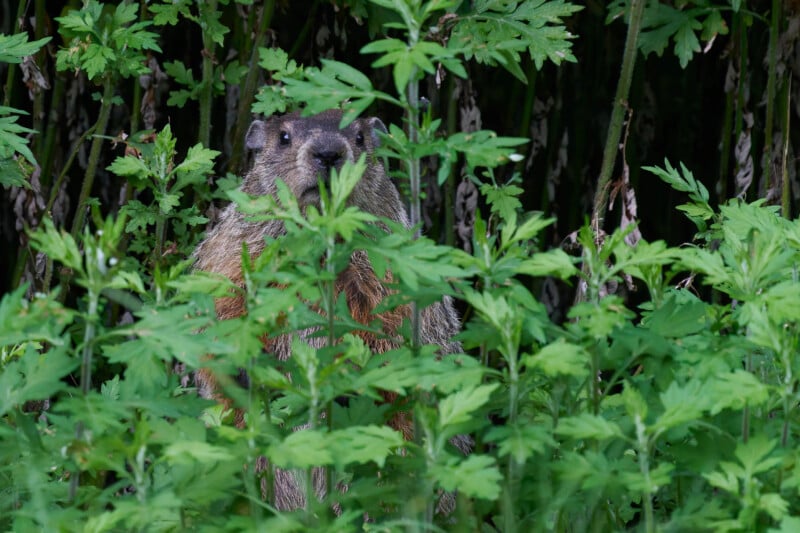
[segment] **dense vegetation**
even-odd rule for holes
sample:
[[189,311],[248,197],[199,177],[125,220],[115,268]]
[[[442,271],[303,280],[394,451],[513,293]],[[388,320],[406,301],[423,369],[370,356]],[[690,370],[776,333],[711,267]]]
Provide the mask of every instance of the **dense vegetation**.
[[[798,188],[790,122],[796,118],[799,22],[794,3],[731,0],[572,2],[561,0],[427,0],[235,1],[21,2],[0,5],[0,72],[6,75],[0,117],[0,183],[3,197],[0,321],[0,526],[5,530],[531,531],[685,530],[794,531],[800,528],[800,467],[798,418],[800,319]],[[409,204],[415,228],[385,232],[345,200],[364,167],[348,164],[333,181],[320,210],[302,214],[292,197],[251,198],[236,189],[248,159],[241,141],[254,113],[268,115],[300,107],[312,112],[341,106],[348,121],[361,114],[378,114],[390,126],[381,151]],[[366,250],[379,276],[391,269],[398,292],[384,305],[425,305],[448,293],[460,302],[465,353],[440,357],[405,324],[403,347],[384,354],[369,353],[333,284],[354,250]],[[254,216],[284,220],[288,234],[268,242],[260,258],[244,261],[246,288],[191,269],[191,252],[225,200]],[[256,469],[263,457],[305,482],[310,502],[304,509],[281,513],[269,503],[272,469]],[[196,395],[190,374],[201,366],[215,369],[227,397],[246,414],[246,429],[234,428],[232,410]],[[312,328],[328,340],[320,351],[296,341],[291,360],[280,364],[262,349],[262,337]],[[241,292],[249,313],[235,320],[216,320],[214,297]],[[397,408],[413,413],[415,438],[409,442],[385,424]],[[308,480],[320,465],[330,487],[348,486],[317,499]],[[448,441],[461,433],[474,437],[475,451],[464,457]],[[456,510],[446,515],[435,512],[441,494],[456,494]],[[388,390],[402,398],[394,407],[380,401]],[[242,367],[250,379],[246,389],[233,378]]]

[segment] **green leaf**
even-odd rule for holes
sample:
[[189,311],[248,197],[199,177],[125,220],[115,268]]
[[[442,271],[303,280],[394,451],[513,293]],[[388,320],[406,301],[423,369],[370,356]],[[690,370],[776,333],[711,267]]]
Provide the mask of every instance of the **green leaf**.
[[46,37],[29,43],[27,33],[17,33],[19,34],[8,35],[0,34],[0,62],[15,64],[21,63],[24,57],[33,55],[43,46],[51,40],[51,37]]
[[708,406],[711,400],[706,400],[707,396],[705,385],[698,380],[693,380],[683,386],[673,381],[666,390],[660,396],[661,402],[664,407],[664,412],[658,417],[649,430],[653,432],[665,431],[677,426],[701,420],[703,412]]
[[28,141],[17,134],[27,134],[36,133],[35,131],[17,124],[18,116],[28,114],[23,111],[7,107],[0,106],[0,158],[5,159],[10,159],[16,153],[22,154],[30,164],[36,166],[37,164],[34,156],[28,146]]
[[106,169],[119,176],[135,176],[145,180],[150,174],[150,170],[144,161],[139,157],[130,155],[122,157],[117,157]]
[[702,26],[696,21],[692,21],[692,23],[683,25],[679,28],[675,35],[675,53],[678,57],[682,68],[686,67],[693,54],[701,50],[700,44],[695,34],[695,30],[701,29]]
[[621,429],[616,423],[599,416],[588,413],[582,413],[576,416],[561,418],[555,428],[556,433],[573,439],[580,440],[586,439],[605,440],[616,437],[622,437],[623,433]]
[[[397,100],[373,88],[370,80],[355,69],[343,63],[331,60],[322,60],[322,69],[307,68],[304,72],[305,79],[281,78],[285,85],[286,95],[293,100],[306,103],[305,112],[309,114],[319,113],[332,108],[339,108],[341,103],[345,103],[344,109],[353,108],[364,109],[377,98],[400,104]],[[342,126],[345,126],[357,117],[351,113],[344,113]]]
[[707,314],[707,305],[698,298],[687,291],[668,293],[659,307],[648,315],[643,322],[645,326],[658,335],[671,338],[680,338],[703,331],[708,327]]
[[470,415],[487,403],[492,392],[497,388],[498,383],[488,385],[484,385],[460,391],[450,395],[440,401],[438,408],[439,412],[439,423],[442,428],[446,428],[453,425],[461,424],[470,420]]
[[[737,476],[731,471],[724,470],[722,473],[717,471],[709,473],[702,473],[703,477],[713,486],[721,489],[731,494],[738,494],[739,490],[739,486]],[[723,466],[724,462],[720,464]]]
[[[741,369],[738,369],[731,373],[716,375],[707,385],[710,389],[710,397],[715,398],[710,410],[711,414],[715,415],[724,409],[742,410],[746,405],[755,406],[764,404],[770,397],[769,387],[760,382],[753,374]],[[730,391],[736,391],[736,394],[731,394]]]
[[531,257],[524,260],[517,268],[517,273],[540,277],[551,276],[566,280],[578,274],[578,270],[575,265],[576,259],[559,248],[555,248],[544,252],[540,252],[535,254]]
[[489,500],[494,500],[499,496],[502,477],[493,458],[486,455],[474,454],[456,464],[436,465],[429,470],[430,474],[439,484],[442,488],[448,491],[458,491],[466,496]]
[[493,442],[497,444],[500,457],[510,456],[518,464],[522,464],[535,454],[544,453],[547,448],[556,447],[557,443],[552,437],[548,428],[532,424],[515,424],[492,427],[486,434],[484,439],[488,442]]
[[621,472],[621,478],[626,488],[634,493],[639,493],[654,494],[661,488],[665,486],[669,486],[671,481],[671,473],[675,470],[675,465],[666,462],[662,462],[656,467],[651,469],[646,476],[640,472]]
[[121,76],[125,78],[150,71],[145,64],[145,57],[140,50],[150,50],[161,51],[157,44],[157,34],[143,30],[150,25],[149,20],[128,25],[136,19],[136,6],[128,3],[119,3],[113,13],[103,10],[103,6],[96,0],[88,0],[80,10],[71,10],[64,16],[54,18],[60,23],[59,30],[67,47],[58,51],[56,63],[57,70],[85,70],[90,79],[96,81],[103,76]]
[[770,439],[763,433],[758,433],[751,436],[746,443],[741,442],[736,445],[735,455],[739,460],[744,468],[748,477],[759,473],[766,472],[781,463],[782,459],[778,456],[769,457],[778,444],[778,439]]
[[266,454],[268,459],[276,465],[282,468],[294,468],[303,469],[318,466],[330,465],[335,463],[333,451],[328,445],[329,441],[329,435],[319,430],[305,429],[291,433],[281,442],[270,445]]
[[59,262],[77,272],[84,272],[83,257],[73,237],[68,233],[64,231],[58,231],[53,224],[51,219],[45,218],[41,227],[35,232],[31,234],[31,242],[35,249],[42,251],[52,259]]
[[571,40],[575,37],[563,26],[563,19],[584,8],[561,0],[528,0],[521,2],[480,2],[473,14],[458,19],[448,44],[450,49],[463,54],[468,59],[474,58],[477,62],[492,65],[501,65],[523,82],[527,84],[527,78],[519,67],[519,52],[528,51],[537,69],[541,69],[545,60],[549,60],[558,65],[563,61],[576,61],[571,49]]
[[516,212],[521,209],[522,205],[517,197],[524,192],[523,189],[513,185],[509,185],[497,187],[490,184],[483,184],[480,189],[481,193],[485,196],[487,201],[491,206],[491,212],[499,214],[502,220],[507,221],[516,220]]
[[570,343],[563,339],[559,339],[554,342],[545,346],[534,355],[527,356],[524,361],[529,368],[541,370],[547,376],[552,377],[562,375],[580,377],[586,377],[589,373],[590,354],[580,346]]
[[626,411],[631,418],[638,418],[643,421],[647,418],[648,410],[648,406],[646,400],[630,381],[625,381],[621,399]]
[[[510,157],[515,152],[512,148],[529,142],[528,138],[508,137],[498,137],[493,131],[485,130],[467,133],[463,132],[452,135],[447,139],[447,145],[449,149],[463,153],[466,157],[467,164],[470,169],[477,167],[488,167],[493,168],[511,161]],[[522,191],[517,191],[518,187],[514,187],[505,193],[509,196],[518,196]]]
[[177,440],[167,446],[163,453],[164,458],[174,465],[190,465],[195,462],[205,465],[207,467],[219,462],[231,461],[234,457],[228,449],[200,441]]
[[383,467],[388,456],[393,454],[396,450],[404,446],[405,442],[401,433],[387,426],[371,426],[355,426],[331,432],[327,437],[328,445],[332,449],[335,464],[340,467],[350,464],[362,464],[373,462],[380,467]]
[[61,342],[61,347],[48,350],[47,353],[40,354],[32,343],[28,343],[23,354],[18,358],[0,368],[0,416],[4,416],[12,410],[22,408],[25,402],[52,398],[67,387],[66,383],[61,380],[78,366],[78,360],[69,354]]
[[766,531],[769,533],[793,533],[800,530],[800,517],[794,516],[784,516],[780,523],[780,528],[771,528]]
[[189,6],[192,0],[173,0],[172,2],[161,4],[152,4],[148,6],[148,10],[154,14],[153,20],[156,25],[169,25],[173,26],[177,24],[178,20],[178,15],[181,14],[186,17],[190,16]]

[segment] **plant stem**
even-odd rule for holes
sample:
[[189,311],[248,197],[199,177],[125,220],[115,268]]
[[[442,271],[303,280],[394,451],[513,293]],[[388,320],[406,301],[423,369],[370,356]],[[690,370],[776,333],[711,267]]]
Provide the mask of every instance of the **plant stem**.
[[63,75],[57,75],[54,83],[48,119],[43,142],[42,149],[38,156],[38,161],[42,167],[41,182],[43,190],[52,182],[51,175],[53,164],[53,156],[56,134],[58,129],[61,110],[61,106],[66,86],[66,83]]
[[[39,132],[43,131],[43,125],[45,116],[44,105],[45,94],[41,88],[35,87],[33,90],[33,110],[32,114],[33,122],[33,129]],[[34,36],[36,40],[43,38],[45,31],[45,21],[46,17],[44,0],[36,0],[35,5],[35,19]],[[43,73],[47,71],[45,66],[47,54],[46,50],[43,46],[32,58]],[[40,152],[43,139],[39,134],[33,137],[31,150],[38,155]]]
[[[411,157],[407,161],[409,184],[411,197],[409,212],[411,225],[414,229],[414,237],[419,239],[420,233],[421,208],[420,201],[420,175],[421,171],[419,158]],[[413,146],[418,142],[419,114],[419,83],[416,77],[416,72],[412,72],[408,88],[408,105],[407,109],[408,119],[408,137],[409,145]],[[412,348],[417,356],[420,346],[420,311],[415,300],[411,305]]]
[[244,140],[246,129],[249,125],[250,111],[258,80],[259,69],[257,68],[259,53],[259,48],[263,46],[266,33],[270,25],[274,11],[275,0],[268,0],[262,9],[258,27],[251,53],[248,72],[240,89],[240,98],[235,127],[233,133],[233,143],[231,156],[228,166],[228,170],[235,173],[242,172],[241,164],[244,159]]
[[788,156],[791,110],[790,112],[791,98],[791,90],[792,76],[788,76],[782,90],[783,94],[782,101],[784,105],[783,113],[782,136],[782,146],[783,150],[781,162],[781,211],[783,216],[788,219],[791,219],[791,186],[789,174],[787,169],[788,161]]
[[319,6],[320,0],[315,0],[309,10],[308,16],[304,25],[298,34],[291,48],[288,53],[288,57],[292,58],[296,57],[301,46],[306,44],[309,42],[308,35],[316,19],[316,14]]
[[[452,165],[445,184],[444,199],[445,214],[444,217],[444,242],[449,246],[454,246],[455,242],[455,220],[454,207],[456,191],[456,175],[457,169],[456,165]],[[456,133],[457,125],[458,109],[457,100],[453,96],[455,93],[455,75],[450,75],[448,80],[447,101],[447,117],[446,124],[448,138]]]
[[764,131],[765,135],[765,141],[762,155],[766,158],[765,167],[765,172],[761,179],[760,191],[764,193],[777,185],[777,173],[773,168],[773,135],[775,107],[777,54],[778,36],[780,29],[781,0],[772,0],[768,64],[766,114]]
[[650,491],[651,479],[649,465],[649,448],[645,425],[640,416],[636,414],[635,423],[637,437],[638,459],[640,470],[645,480],[645,489],[642,494],[642,503],[644,507],[645,517],[645,529],[646,533],[655,533],[654,513],[651,489]]
[[626,105],[637,55],[637,44],[645,0],[631,0],[629,13],[630,14],[620,76],[613,105],[612,111],[601,168],[595,193],[591,222],[596,234],[601,229],[607,208],[608,202],[608,192],[620,141]]
[[[86,316],[86,320],[82,353],[80,385],[83,396],[86,397],[89,393],[91,382],[91,375],[93,352],[93,342],[95,335],[95,322],[97,318],[98,305],[99,301],[99,292],[90,286],[87,292],[88,298],[88,310]],[[69,492],[69,500],[74,501],[76,497],[79,484],[80,473],[77,469],[71,477]],[[80,440],[83,436],[83,426],[82,422],[78,422],[76,426],[76,440]]]
[[[519,385],[519,372],[517,362],[518,352],[516,344],[508,332],[507,335],[505,353],[509,375],[509,401],[507,426],[516,426],[517,420]],[[515,533],[517,529],[517,520],[513,502],[513,495],[517,493],[516,487],[519,476],[517,461],[512,457],[508,457],[508,461],[503,503],[504,527],[503,531],[507,533]]]
[[[210,147],[211,120],[215,55],[215,43],[209,32],[203,30],[203,49],[202,54],[203,58],[202,69],[202,86],[199,98],[199,124],[198,141],[205,147]],[[200,16],[202,20],[205,14],[212,14],[216,12],[217,8],[218,0],[209,0],[206,6],[200,8]]]
[[[71,233],[75,239],[82,230],[85,217],[86,204],[90,194],[98,165],[103,142],[102,138],[105,134],[110,115],[114,86],[113,80],[111,76],[106,76],[103,83],[103,93],[100,110],[94,133],[95,135],[90,150],[89,159],[76,210]],[[52,194],[58,194],[56,189]]]
[[[326,259],[326,270],[328,274],[328,279],[326,280],[328,332],[327,345],[331,350],[335,343],[334,331],[335,323],[335,299],[336,301],[335,286],[336,272],[334,262],[334,255],[336,242],[335,235],[330,235],[327,242]],[[330,494],[333,489],[333,472],[330,466],[325,469],[325,480],[326,494]],[[325,412],[328,430],[329,432],[333,430],[333,408],[332,401],[329,401],[326,406]]]
[[[745,403],[742,413],[742,437],[743,443],[747,443],[749,439],[749,435],[750,423],[749,416],[750,414],[749,403]],[[752,354],[748,354],[745,361],[745,371],[752,374]]]

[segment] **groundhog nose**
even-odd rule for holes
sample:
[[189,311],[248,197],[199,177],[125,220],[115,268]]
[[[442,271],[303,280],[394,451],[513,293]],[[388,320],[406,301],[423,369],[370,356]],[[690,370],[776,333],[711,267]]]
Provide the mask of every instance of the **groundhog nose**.
[[318,165],[326,170],[329,170],[334,167],[340,168],[343,158],[343,152],[336,150],[323,150],[314,152],[313,156]]

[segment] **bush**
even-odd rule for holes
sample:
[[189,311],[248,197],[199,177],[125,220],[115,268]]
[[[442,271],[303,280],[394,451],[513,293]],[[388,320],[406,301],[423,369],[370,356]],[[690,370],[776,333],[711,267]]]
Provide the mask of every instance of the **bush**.
[[[537,64],[574,60],[564,20],[580,8],[564,1],[478,2],[376,0],[351,3],[352,15],[386,23],[383,34],[361,50],[392,71],[387,90],[347,63],[326,59],[317,67],[299,65],[284,51],[259,46],[275,3],[251,12],[261,27],[251,51],[272,80],[256,94],[253,111],[271,113],[303,105],[310,113],[341,106],[347,123],[378,101],[402,112],[404,128],[391,123],[381,155],[391,160],[410,199],[414,229],[379,230],[374,219],[345,202],[364,166],[349,164],[333,179],[320,210],[303,215],[291,196],[249,198],[228,177],[221,188],[250,216],[283,220],[288,230],[252,261],[243,248],[245,316],[219,321],[213,299],[238,290],[230,281],[192,270],[190,254],[199,239],[218,151],[210,150],[211,100],[231,80],[247,88],[250,69],[204,61],[201,82],[179,62],[164,67],[183,87],[170,95],[175,106],[197,98],[201,112],[199,142],[181,153],[171,126],[132,135],[106,170],[124,183],[129,195],[119,211],[90,198],[117,86],[124,78],[149,72],[145,54],[161,51],[156,39],[176,22],[202,25],[206,52],[224,43],[223,1],[158,3],[109,6],[93,1],[56,19],[65,42],[58,54],[58,68],[80,71],[104,89],[71,229],[47,216],[28,233],[31,248],[48,263],[41,276],[6,293],[0,302],[0,527],[11,530],[432,530],[497,531],[669,530],[791,530],[798,525],[797,423],[800,226],[763,201],[730,200],[712,208],[706,187],[682,165],[645,168],[690,199],[679,208],[698,229],[692,245],[677,247],[643,238],[633,223],[604,234],[596,216],[572,236],[579,255],[541,245],[554,218],[522,211],[520,178],[498,179],[525,140],[484,130],[444,134],[441,122],[419,98],[420,83],[428,76],[466,77],[470,61],[497,66],[522,79],[521,53]],[[357,334],[361,330],[332,286],[355,250],[366,250],[379,276],[391,269],[398,293],[384,305],[427,304],[446,294],[461,299],[465,318],[460,340],[467,353],[436,356],[435,347],[417,345],[411,323],[403,325],[404,345],[384,354],[372,354]],[[439,186],[460,166],[483,197],[465,250],[420,236],[423,161],[435,161]],[[31,187],[38,163],[17,108],[0,107],[1,184]],[[205,366],[226,377],[246,369],[250,387],[222,380],[222,391],[245,416],[245,428],[234,428],[232,408],[197,396],[188,375]],[[268,498],[275,466],[291,471],[308,493],[305,509],[279,512]],[[320,350],[296,340],[291,359],[282,363],[263,351],[263,335],[290,334],[312,327],[328,340]],[[0,35],[0,60],[20,62],[45,43]],[[385,424],[398,408],[413,414],[415,438],[409,442]],[[576,301],[557,310],[535,292],[573,287]],[[323,466],[328,487],[347,487],[314,497],[312,477]],[[466,433],[475,439],[475,452],[464,456],[449,441]],[[435,513],[442,493],[458,498],[452,514]],[[393,406],[381,401],[387,391],[400,398]],[[48,209],[52,210],[61,186],[55,182]],[[652,33],[641,45],[657,49]]]

